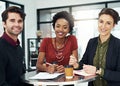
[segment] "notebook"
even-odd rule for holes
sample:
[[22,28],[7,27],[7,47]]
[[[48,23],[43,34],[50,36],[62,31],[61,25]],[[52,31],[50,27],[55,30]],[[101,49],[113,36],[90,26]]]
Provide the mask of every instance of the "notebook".
[[89,74],[87,73],[83,70],[74,70],[74,72],[73,70],[74,74],[85,76],[90,76],[94,74]]
[[41,72],[31,77],[28,78],[31,79],[52,79],[56,78],[64,73],[55,73],[51,74],[47,72]]

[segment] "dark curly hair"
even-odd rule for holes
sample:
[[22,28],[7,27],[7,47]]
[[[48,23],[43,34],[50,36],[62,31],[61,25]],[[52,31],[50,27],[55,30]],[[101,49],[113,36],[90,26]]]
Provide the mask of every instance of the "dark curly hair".
[[114,24],[117,24],[119,20],[119,16],[118,12],[113,9],[109,8],[103,8],[99,14],[99,18],[102,14],[106,14],[109,15],[113,18],[114,22]]
[[53,16],[52,24],[53,22],[53,29],[55,26],[55,24],[58,19],[63,18],[69,22],[69,28],[70,26],[69,30],[70,29],[69,33],[71,33],[73,29],[74,25],[74,19],[72,15],[66,11],[62,11],[57,13]]

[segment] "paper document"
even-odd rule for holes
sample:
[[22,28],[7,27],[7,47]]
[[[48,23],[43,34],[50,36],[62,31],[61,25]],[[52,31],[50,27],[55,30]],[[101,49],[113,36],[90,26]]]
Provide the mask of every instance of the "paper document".
[[82,75],[85,76],[89,76],[94,74],[89,74],[87,73],[83,70],[74,70],[74,74]]
[[60,75],[64,74],[62,73],[55,73],[51,74],[46,72],[41,72],[32,77],[29,77],[29,79],[53,79],[59,76]]

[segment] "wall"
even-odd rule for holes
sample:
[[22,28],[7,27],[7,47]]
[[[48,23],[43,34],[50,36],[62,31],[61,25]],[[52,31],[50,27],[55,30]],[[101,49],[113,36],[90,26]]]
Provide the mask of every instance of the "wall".
[[9,1],[19,3],[23,5],[24,5],[25,9],[26,16],[25,23],[25,51],[26,63],[27,61],[27,38],[35,38],[36,36],[36,31],[37,27],[36,29],[37,25],[36,21],[37,23],[36,18],[36,10],[35,3],[33,3],[33,0],[28,0],[30,1],[26,0],[6,0]]
[[36,8],[43,8],[56,7],[63,6],[76,5],[84,4],[91,3],[99,2],[110,1],[116,1],[114,0],[36,0]]
[[76,5],[84,4],[89,3],[101,2],[108,1],[116,1],[114,0],[88,0],[90,1],[86,0],[8,0],[6,1],[10,1],[22,4],[25,6],[25,12],[27,15],[25,21],[25,50],[26,62],[27,60],[27,38],[32,38],[36,37],[37,22],[36,21],[37,16],[36,15],[36,9],[44,8],[55,7],[63,6]]

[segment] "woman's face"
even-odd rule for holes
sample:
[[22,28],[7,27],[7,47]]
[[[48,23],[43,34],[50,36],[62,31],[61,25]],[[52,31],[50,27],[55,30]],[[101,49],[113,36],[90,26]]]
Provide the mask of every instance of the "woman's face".
[[57,20],[55,24],[55,33],[57,38],[64,38],[66,36],[70,29],[69,28],[69,24],[67,20],[63,18],[61,18]]
[[98,30],[100,34],[100,36],[109,36],[111,32],[111,31],[114,27],[115,26],[114,21],[114,19],[112,18],[113,17],[107,14],[103,14],[99,17],[98,24]]

